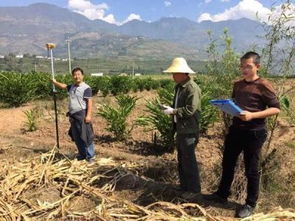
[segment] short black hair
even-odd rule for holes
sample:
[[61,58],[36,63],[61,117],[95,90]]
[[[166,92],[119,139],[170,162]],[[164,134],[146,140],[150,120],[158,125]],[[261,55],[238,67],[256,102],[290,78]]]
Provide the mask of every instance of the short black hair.
[[240,58],[240,61],[247,59],[252,58],[254,63],[257,65],[258,64],[260,64],[260,55],[258,53],[251,51],[250,51],[246,53]]
[[260,55],[257,53],[253,51],[249,51],[241,57],[240,61],[251,58],[253,58],[253,61],[255,65],[260,64]]
[[74,68],[72,71],[72,76],[75,72],[79,71],[83,74],[81,75],[84,75],[84,72],[82,68],[78,67]]

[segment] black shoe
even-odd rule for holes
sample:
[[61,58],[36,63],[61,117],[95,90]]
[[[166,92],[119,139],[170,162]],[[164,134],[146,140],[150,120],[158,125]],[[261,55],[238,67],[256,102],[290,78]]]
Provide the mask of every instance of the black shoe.
[[218,193],[214,193],[209,195],[204,195],[203,198],[204,199],[208,201],[212,201],[217,203],[224,204],[228,202],[227,198],[222,197],[217,194]]
[[242,208],[237,209],[235,217],[238,218],[244,218],[252,215],[254,210],[254,207],[251,206],[247,204],[246,204],[241,207]]
[[76,158],[78,161],[84,160],[86,158],[81,155],[77,155]]

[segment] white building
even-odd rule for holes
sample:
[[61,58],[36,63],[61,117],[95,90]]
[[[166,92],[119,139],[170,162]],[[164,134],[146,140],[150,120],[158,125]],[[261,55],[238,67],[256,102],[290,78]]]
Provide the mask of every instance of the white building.
[[16,54],[16,58],[23,58],[23,55],[21,54],[17,55]]
[[91,77],[92,76],[100,77],[103,76],[103,73],[91,73]]

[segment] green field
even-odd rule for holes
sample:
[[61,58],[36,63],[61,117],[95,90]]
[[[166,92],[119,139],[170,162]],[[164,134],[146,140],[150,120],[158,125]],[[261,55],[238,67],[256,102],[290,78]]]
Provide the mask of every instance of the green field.
[[[102,72],[106,75],[109,75],[125,73],[129,75],[133,73],[140,73],[144,75],[151,74],[161,74],[170,64],[172,60],[136,60],[112,58],[102,59],[100,58],[94,59],[72,59],[72,68],[78,66],[84,69],[86,74]],[[51,72],[50,65],[50,59],[39,59],[31,57],[20,58],[18,59],[12,56],[7,56],[3,59],[0,59],[0,71],[10,71],[23,72],[23,73],[32,71],[41,72]],[[55,67],[56,73],[68,73],[69,71],[68,61],[57,60],[55,63]],[[203,72],[205,67],[206,62],[200,61],[193,61],[187,60],[192,69],[198,72]]]

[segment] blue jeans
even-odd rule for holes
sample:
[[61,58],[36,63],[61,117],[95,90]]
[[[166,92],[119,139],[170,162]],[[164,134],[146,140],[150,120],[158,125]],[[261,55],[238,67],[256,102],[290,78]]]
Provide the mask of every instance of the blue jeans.
[[87,160],[93,158],[95,154],[94,151],[94,144],[92,143],[87,147],[83,141],[81,140],[82,141],[80,144],[80,141],[75,141],[79,154],[81,157]]

